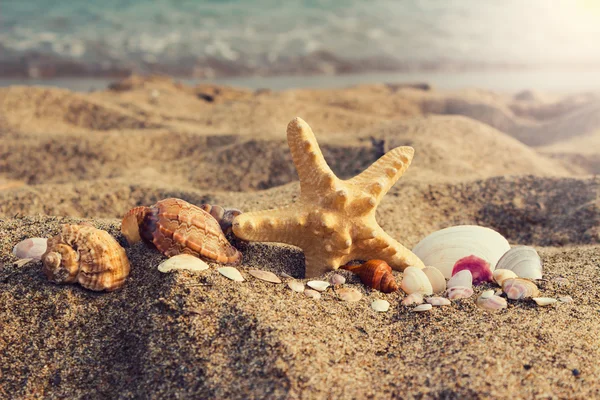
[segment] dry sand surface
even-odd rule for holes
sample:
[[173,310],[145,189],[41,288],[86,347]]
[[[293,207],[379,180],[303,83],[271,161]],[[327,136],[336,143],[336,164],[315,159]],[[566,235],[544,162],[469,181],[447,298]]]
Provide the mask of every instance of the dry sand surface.
[[[437,398],[599,398],[600,394],[600,183],[600,93],[558,96],[526,91],[512,96],[477,90],[445,92],[379,84],[334,90],[253,91],[205,85],[190,87],[159,77],[132,77],[104,91],[80,94],[54,88],[14,87],[0,89],[0,398]],[[127,246],[119,230],[119,218],[133,206],[152,204],[165,197],[179,197],[196,204],[207,202],[251,211],[280,206],[298,199],[299,187],[284,133],[288,121],[298,115],[312,125],[327,160],[341,178],[353,177],[394,146],[412,145],[416,152],[412,166],[382,201],[376,217],[384,229],[409,248],[437,229],[459,224],[478,224],[496,229],[512,243],[535,245],[544,261],[545,278],[539,285],[544,296],[571,295],[575,302],[540,308],[532,302],[510,302],[508,309],[492,315],[475,307],[474,297],[422,315],[400,305],[403,293],[385,294],[365,288],[350,272],[341,272],[365,297],[358,303],[342,303],[331,290],[315,301],[286,287],[255,280],[245,270],[254,267],[302,278],[304,258],[299,249],[279,244],[237,243],[244,256],[245,283],[231,282],[216,273],[216,265],[201,273],[177,272],[164,275],[155,269],[164,257],[144,245]],[[16,267],[11,250],[16,243],[28,237],[47,237],[58,232],[61,224],[83,220],[112,233],[126,248],[133,268],[125,287],[113,293],[94,293],[77,286],[59,286],[46,281],[39,261]],[[377,314],[370,309],[371,300],[382,298],[392,303],[389,313]],[[557,276],[570,280],[565,286],[553,281]]]

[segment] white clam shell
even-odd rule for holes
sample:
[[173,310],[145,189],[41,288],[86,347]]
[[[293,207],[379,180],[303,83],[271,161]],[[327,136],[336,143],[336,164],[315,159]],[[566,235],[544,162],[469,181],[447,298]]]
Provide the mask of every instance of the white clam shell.
[[502,297],[495,295],[492,290],[484,292],[477,300],[476,305],[480,308],[490,311],[496,311],[502,309],[507,308],[507,301]]
[[462,299],[471,297],[474,293],[472,288],[470,287],[464,287],[456,286],[458,287],[454,287],[447,289],[447,295],[449,299]]
[[540,306],[546,306],[557,302],[557,299],[545,297],[536,297],[532,299]]
[[257,279],[276,284],[282,283],[281,279],[271,272],[262,270],[249,270],[248,273]]
[[341,300],[349,302],[357,302],[362,298],[362,294],[357,290],[352,288],[344,288],[337,290],[337,294]]
[[329,282],[316,280],[311,281],[307,282],[307,285],[311,288],[318,291],[324,291],[330,286]]
[[428,311],[432,309],[432,305],[430,304],[421,304],[423,305],[419,305],[412,309],[411,311],[416,312],[424,312]]
[[485,227],[470,225],[464,225],[446,228],[435,232],[426,237],[415,246],[412,251],[417,256],[427,265],[432,266],[440,270],[446,279],[450,279],[455,262],[467,256],[474,255],[487,261],[493,273],[498,261],[510,248],[508,241],[496,231]]
[[303,283],[295,280],[292,280],[287,283],[287,284],[290,289],[296,292],[302,293],[305,289],[305,287]]
[[402,304],[406,306],[411,305],[417,305],[422,304],[424,303],[424,299],[422,294],[420,293],[412,293],[406,297],[402,300]]
[[510,279],[506,279],[503,283],[502,287],[503,291],[509,299],[514,300],[518,300],[535,297],[539,296],[539,291],[535,283],[529,280],[520,278],[514,278]]
[[559,301],[565,303],[570,303],[574,302],[573,298],[570,296],[563,296],[558,298]]
[[461,270],[451,277],[447,283],[447,288],[449,289],[455,287],[465,287],[472,288],[472,281],[473,281],[471,272],[468,270]]
[[408,294],[417,293],[421,293],[427,295],[433,294],[432,286],[427,276],[422,270],[421,268],[413,267],[409,267],[404,270],[402,282],[401,287],[404,292]]
[[496,269],[505,269],[513,271],[518,277],[536,280],[538,279],[542,279],[542,262],[537,252],[533,247],[527,246],[518,246],[509,250],[501,257],[496,266]]
[[46,252],[47,246],[47,238],[30,238],[22,241],[15,245],[13,249],[13,253],[17,258],[21,259],[30,258],[36,260],[40,260],[42,255]]
[[506,279],[511,279],[519,277],[513,271],[506,269],[496,269],[493,273],[493,278],[496,283],[501,286]]
[[304,293],[306,296],[315,300],[321,299],[321,293],[315,290],[310,289],[306,289],[304,292]]
[[336,285],[341,285],[345,284],[346,280],[347,279],[343,276],[338,274],[333,274],[335,275],[331,276],[330,281],[331,285],[338,286]]
[[208,264],[202,260],[197,257],[187,254],[179,254],[181,255],[174,256],[166,260],[159,264],[158,269],[161,272],[166,273],[172,270],[187,270],[197,272],[205,270],[209,268]]
[[371,304],[371,306],[374,311],[381,312],[387,312],[389,309],[390,305],[389,301],[377,299],[379,300],[374,300]]
[[218,272],[222,275],[234,281],[238,281],[239,282],[244,281],[244,279],[241,274],[236,268],[232,267],[222,267],[218,269]]
[[451,303],[449,299],[442,297],[430,297],[426,299],[426,301],[427,303],[432,305],[433,306],[441,306],[450,305]]
[[446,280],[441,271],[436,268],[432,267],[426,267],[422,270],[428,278],[431,284],[433,293],[438,293],[442,292],[446,290]]

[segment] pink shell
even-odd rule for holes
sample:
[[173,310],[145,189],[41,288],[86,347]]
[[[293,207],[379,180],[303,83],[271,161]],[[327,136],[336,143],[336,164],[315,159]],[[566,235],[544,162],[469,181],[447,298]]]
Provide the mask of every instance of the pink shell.
[[452,271],[452,276],[458,272],[464,270],[468,270],[471,272],[473,279],[473,284],[477,285],[485,282],[492,281],[493,275],[490,266],[488,262],[474,255],[472,255],[459,259],[455,264]]

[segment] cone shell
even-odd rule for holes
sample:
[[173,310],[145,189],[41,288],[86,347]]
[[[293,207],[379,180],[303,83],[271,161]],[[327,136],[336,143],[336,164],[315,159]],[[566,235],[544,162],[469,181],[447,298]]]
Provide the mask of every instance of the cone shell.
[[496,269],[505,269],[513,271],[518,277],[535,280],[542,279],[542,262],[537,252],[533,247],[525,246],[517,246],[506,252],[498,262]]
[[498,261],[510,248],[508,241],[496,231],[484,227],[469,225],[464,225],[446,228],[433,233],[421,240],[413,249],[413,253],[423,261],[425,265],[432,266],[440,270],[447,280],[451,277],[453,267],[458,260],[467,256],[474,255],[488,262],[492,272]]
[[238,264],[241,260],[241,253],[234,248],[227,240],[217,221],[207,212],[183,200],[170,198],[158,202],[150,207],[137,207],[129,211],[123,219],[121,230],[130,244],[142,240],[155,246],[160,252],[169,257],[181,254],[188,254],[224,264]]
[[85,288],[96,291],[112,291],[122,287],[130,271],[130,265],[124,249],[118,243],[108,232],[85,225],[64,225],[60,234],[48,239],[47,251],[42,255],[43,271],[50,281],[57,283],[78,283]]
[[437,293],[444,292],[447,286],[446,280],[441,272],[437,268],[431,267],[426,267],[422,270],[428,278],[430,282],[432,287],[433,293]]
[[506,279],[510,279],[517,278],[517,276],[513,271],[505,269],[496,269],[493,274],[493,278],[496,283],[501,286]]
[[403,277],[401,285],[402,290],[409,294],[416,293],[420,293],[425,295],[429,295],[433,294],[432,286],[426,274],[420,268],[414,267],[409,267],[404,270]]
[[365,263],[358,266],[347,265],[342,268],[351,271],[358,275],[363,284],[371,288],[382,291],[384,293],[390,293],[398,290],[398,286],[392,273],[392,269],[385,261],[379,260],[370,260]]
[[503,291],[509,299],[513,300],[517,300],[535,297],[539,296],[540,293],[537,287],[533,282],[526,279],[518,278],[513,278],[511,279],[506,279],[503,283],[502,287]]

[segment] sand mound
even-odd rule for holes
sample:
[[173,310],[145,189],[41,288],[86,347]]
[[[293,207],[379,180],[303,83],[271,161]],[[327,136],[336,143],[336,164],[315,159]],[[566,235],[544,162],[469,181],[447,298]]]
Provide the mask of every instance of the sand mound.
[[[91,293],[77,286],[58,286],[47,282],[37,262],[21,267],[11,266],[10,249],[14,240],[58,231],[60,223],[73,221],[69,219],[29,218],[0,221],[0,261],[6,263],[0,274],[1,331],[0,338],[0,368],[2,379],[0,394],[3,398],[60,397],[143,397],[150,393],[158,397],[249,398],[359,398],[412,397],[416,398],[543,397],[550,395],[561,397],[594,397],[600,374],[596,360],[600,355],[595,334],[599,328],[595,301],[600,283],[596,269],[598,247],[576,250],[542,250],[548,280],[540,288],[548,297],[569,293],[576,302],[542,310],[527,302],[512,303],[507,311],[492,316],[477,309],[471,299],[456,301],[452,307],[421,315],[401,307],[384,314],[375,315],[368,304],[374,299],[384,297],[395,305],[400,300],[399,293],[388,295],[365,290],[355,277],[344,271],[350,285],[366,296],[359,304],[341,303],[332,292],[325,293],[322,300],[314,301],[285,287],[254,280],[243,271],[250,266],[297,275],[304,258],[289,247],[257,245],[244,250],[249,255],[241,269],[249,280],[238,284],[224,279],[213,268],[200,274],[181,272],[165,275],[155,270],[162,257],[141,245],[126,249],[133,266],[127,285],[119,291],[106,294]],[[96,221],[96,225],[119,237],[117,223]],[[568,289],[554,285],[551,278],[565,276],[573,283]]]

